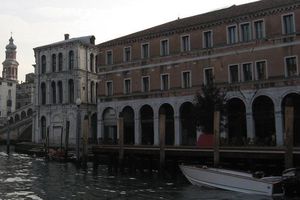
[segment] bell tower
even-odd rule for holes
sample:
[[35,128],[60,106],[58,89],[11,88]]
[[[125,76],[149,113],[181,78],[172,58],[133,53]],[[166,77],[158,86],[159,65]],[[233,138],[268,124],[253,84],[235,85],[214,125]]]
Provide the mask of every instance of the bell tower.
[[16,52],[17,46],[13,43],[14,41],[12,37],[12,35],[9,40],[9,44],[6,47],[6,58],[4,62],[2,63],[3,65],[2,77],[8,79],[17,81],[18,70],[18,66],[19,64],[16,60]]

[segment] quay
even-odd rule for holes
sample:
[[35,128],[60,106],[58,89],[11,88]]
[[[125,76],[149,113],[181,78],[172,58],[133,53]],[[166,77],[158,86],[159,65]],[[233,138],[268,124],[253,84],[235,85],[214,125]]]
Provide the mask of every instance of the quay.
[[[160,169],[161,156],[160,147],[158,146],[140,145],[123,145],[123,157],[120,157],[120,145],[89,145],[88,162],[92,162],[97,165],[108,165],[109,170],[122,171],[127,168],[130,171],[138,170],[142,171],[146,170],[151,171]],[[220,166],[247,170],[253,170],[269,169],[273,172],[279,173],[284,169],[286,157],[286,147],[270,147],[248,146],[232,147],[234,146],[219,146],[220,160]],[[165,169],[172,173],[178,171],[178,165],[182,163],[191,164],[198,164],[213,165],[214,152],[214,148],[203,148],[187,146],[173,147],[175,146],[165,146],[164,151],[165,158],[163,159]],[[21,153],[25,153],[38,156],[45,156],[44,146],[40,144],[37,144],[26,142],[15,144],[15,151]],[[300,147],[295,147],[293,150],[293,159],[295,167],[300,165]],[[69,155],[75,154],[75,148],[69,147]],[[52,147],[56,149],[60,147]]]

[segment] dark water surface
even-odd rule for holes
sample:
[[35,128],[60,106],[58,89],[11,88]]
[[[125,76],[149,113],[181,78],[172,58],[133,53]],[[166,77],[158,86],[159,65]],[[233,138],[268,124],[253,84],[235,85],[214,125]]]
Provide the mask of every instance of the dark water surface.
[[96,170],[90,163],[87,170],[77,169],[75,165],[71,163],[48,162],[41,158],[36,158],[26,155],[12,152],[9,156],[4,152],[5,148],[0,147],[0,200],[9,199],[17,199],[15,200],[30,199],[38,200],[45,199],[53,200],[60,199],[106,200],[115,199],[152,200],[156,199],[167,200],[194,200],[198,199],[213,200],[267,200],[272,198],[250,195],[215,189],[200,188],[190,185],[182,176],[174,180],[159,180],[156,173],[150,178],[148,174],[126,175],[108,175],[106,166],[99,166]]

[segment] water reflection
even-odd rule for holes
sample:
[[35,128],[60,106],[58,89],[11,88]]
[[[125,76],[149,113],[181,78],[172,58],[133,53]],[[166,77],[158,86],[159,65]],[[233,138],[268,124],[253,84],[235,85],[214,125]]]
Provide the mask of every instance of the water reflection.
[[86,170],[77,169],[72,163],[66,163],[48,162],[40,158],[36,158],[25,155],[13,153],[8,156],[2,151],[0,154],[0,199],[35,199],[33,200],[47,199],[51,200],[58,199],[111,200],[125,199],[142,200],[165,200],[169,199],[176,200],[197,200],[201,199],[210,200],[262,200],[272,199],[266,197],[249,195],[221,190],[216,190],[204,188],[199,188],[191,185],[182,177],[175,180],[159,180],[155,174],[150,179],[148,174],[138,174],[134,176],[126,175],[108,175],[106,166],[100,166],[95,170],[91,163]]

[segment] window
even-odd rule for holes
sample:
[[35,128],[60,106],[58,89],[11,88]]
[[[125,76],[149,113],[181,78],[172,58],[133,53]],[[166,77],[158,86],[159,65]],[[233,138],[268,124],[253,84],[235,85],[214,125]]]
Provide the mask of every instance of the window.
[[131,60],[131,47],[125,47],[124,50],[124,62],[127,62]]
[[237,29],[236,25],[231,26],[227,27],[227,38],[228,44],[232,44],[237,43]]
[[68,83],[69,85],[69,103],[74,103],[74,82],[71,78]]
[[56,54],[52,54],[52,72],[56,72]]
[[205,68],[204,71],[204,83],[205,85],[209,85],[213,83],[213,78],[214,80],[213,73],[213,68]]
[[253,80],[252,69],[252,63],[246,63],[242,64],[242,69],[243,81],[249,81]]
[[283,34],[291,34],[295,32],[294,16],[293,14],[287,14],[289,15],[285,15],[282,17],[283,27]]
[[60,105],[63,101],[63,90],[62,83],[60,80],[58,83],[58,103],[60,103]]
[[46,85],[47,84],[43,83],[41,85],[41,104],[44,105],[46,104]]
[[109,65],[113,64],[113,54],[111,50],[107,51],[106,52],[106,64]]
[[286,57],[285,60],[285,67],[286,77],[290,77],[295,76],[298,74],[297,64],[297,60],[296,56],[291,56],[293,57]]
[[212,31],[207,31],[203,32],[203,48],[211,48],[213,45]]
[[90,71],[93,72],[94,72],[94,55],[92,54],[90,54]]
[[41,72],[42,74],[46,73],[46,57],[44,54],[41,58]]
[[259,61],[257,62],[256,63],[256,80],[263,80],[267,79],[266,63],[266,61]]
[[167,74],[162,74],[161,77],[161,90],[168,90],[169,88],[169,75]]
[[142,77],[142,92],[149,92],[150,90],[150,80],[149,76],[144,76],[146,77]]
[[259,40],[264,38],[265,36],[265,32],[264,21],[262,20],[256,20],[258,21],[254,21],[254,35],[255,39]]
[[124,82],[124,94],[130,94],[131,92],[131,80],[129,79],[125,79]]
[[186,72],[182,72],[182,88],[190,88],[191,86],[191,72],[189,71],[184,71]]
[[90,101],[91,103],[95,103],[95,101],[94,97],[95,97],[94,93],[95,87],[95,83],[92,81],[90,85]]
[[169,40],[167,39],[163,40],[161,40],[160,45],[160,54],[161,56],[165,56],[169,55]]
[[243,23],[245,24],[241,24],[240,27],[240,40],[243,42],[247,42],[251,40],[251,28],[250,23]]
[[59,53],[58,56],[58,70],[61,71],[62,71],[63,65],[63,57],[62,53]]
[[142,44],[141,47],[141,57],[142,59],[149,58],[149,43],[144,43],[146,44]]
[[69,53],[69,68],[70,70],[74,68],[74,53],[75,52],[71,51]]
[[229,82],[231,83],[235,83],[239,82],[239,66],[237,65],[233,65],[229,66]]
[[190,51],[190,39],[189,35],[184,35],[186,36],[181,36],[181,52],[185,52]]
[[56,104],[56,85],[54,81],[51,83],[52,95],[52,103],[55,104]]
[[112,96],[113,94],[113,82],[112,81],[108,81],[107,83],[106,81],[106,95],[108,96]]

